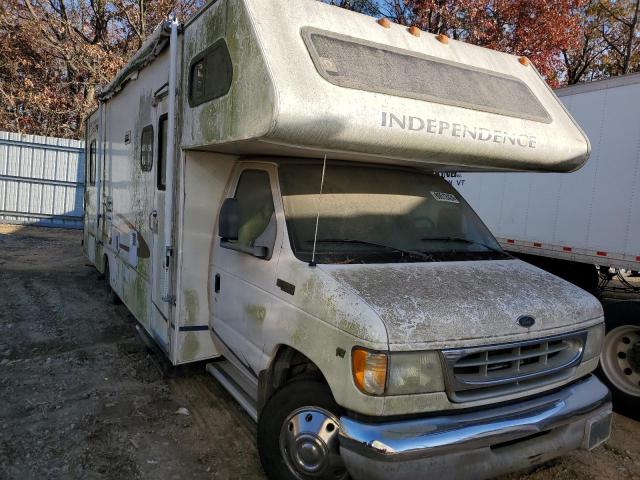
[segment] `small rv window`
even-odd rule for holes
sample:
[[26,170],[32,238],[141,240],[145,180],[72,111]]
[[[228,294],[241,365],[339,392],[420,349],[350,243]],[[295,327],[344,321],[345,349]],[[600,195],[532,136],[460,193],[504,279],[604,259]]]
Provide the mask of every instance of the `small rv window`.
[[157,177],[157,186],[158,190],[165,190],[166,184],[166,161],[167,139],[167,135],[168,115],[166,114],[159,118],[158,136],[158,142],[159,150],[158,154]]
[[189,93],[188,97],[190,106],[193,107],[203,103],[223,96],[227,94],[231,85],[233,74],[233,68],[228,48],[224,40],[220,40],[196,56],[191,63],[189,77]]
[[141,134],[141,143],[140,158],[141,170],[144,172],[148,172],[152,170],[153,162],[153,143],[154,139],[153,126],[149,125],[144,127]]
[[312,29],[303,29],[303,37],[318,72],[325,80],[337,86],[477,110],[546,123],[551,123],[551,118],[544,107],[526,84],[518,78],[414,52],[341,35]]
[[235,197],[237,199],[239,208],[240,224],[238,238],[238,243],[244,245],[252,247],[255,241],[266,229],[274,212],[274,208],[273,199],[270,186],[269,176],[266,171],[258,170],[245,170],[241,175],[237,187]]
[[89,185],[95,185],[96,175],[96,140],[92,140],[90,144],[89,151],[89,160],[88,164],[89,176]]

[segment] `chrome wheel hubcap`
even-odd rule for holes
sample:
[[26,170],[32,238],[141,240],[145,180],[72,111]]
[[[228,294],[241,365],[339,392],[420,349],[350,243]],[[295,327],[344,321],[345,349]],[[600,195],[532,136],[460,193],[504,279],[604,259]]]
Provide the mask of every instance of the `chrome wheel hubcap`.
[[608,379],[619,390],[629,395],[633,396],[640,397],[640,328],[630,325],[624,325],[616,328],[607,333],[604,342],[603,350],[601,358],[602,368]]
[[295,477],[301,480],[309,478],[329,479],[336,480],[346,478],[347,474],[338,450],[338,439],[339,423],[337,418],[331,413],[321,408],[315,407],[303,407],[291,413],[285,420],[282,426],[280,436],[280,450],[286,464]]

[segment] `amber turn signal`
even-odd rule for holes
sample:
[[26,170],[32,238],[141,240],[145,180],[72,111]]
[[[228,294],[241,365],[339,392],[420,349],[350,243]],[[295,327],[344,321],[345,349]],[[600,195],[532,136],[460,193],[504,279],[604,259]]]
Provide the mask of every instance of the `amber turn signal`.
[[384,394],[387,376],[387,371],[388,359],[386,354],[382,353],[373,352],[360,348],[354,348],[352,352],[352,369],[354,381],[359,390],[370,395],[380,395]]

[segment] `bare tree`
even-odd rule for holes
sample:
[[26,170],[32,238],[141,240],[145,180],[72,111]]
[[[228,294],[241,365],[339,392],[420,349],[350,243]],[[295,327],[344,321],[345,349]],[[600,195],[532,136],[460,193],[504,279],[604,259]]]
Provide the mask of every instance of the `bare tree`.
[[600,0],[590,0],[574,12],[581,20],[580,42],[572,48],[564,48],[561,53],[566,71],[565,76],[566,83],[570,85],[585,81],[590,81],[601,77],[603,73],[599,63],[604,56],[611,48],[603,38],[601,32],[601,27],[604,20],[600,6]]
[[604,20],[601,27],[601,33],[602,37],[609,47],[612,54],[612,61],[608,62],[610,67],[610,74],[626,74],[640,68],[640,59],[638,59],[640,48],[640,0],[603,0],[599,2],[599,6],[603,13]]

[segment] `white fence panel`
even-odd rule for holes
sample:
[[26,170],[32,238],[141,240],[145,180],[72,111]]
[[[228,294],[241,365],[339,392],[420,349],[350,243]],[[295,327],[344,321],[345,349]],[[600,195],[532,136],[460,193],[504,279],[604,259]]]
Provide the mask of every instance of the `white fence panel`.
[[80,141],[60,138],[20,134],[0,131],[0,223],[17,223],[51,227],[82,228],[83,220],[84,175],[85,167],[84,142]]

